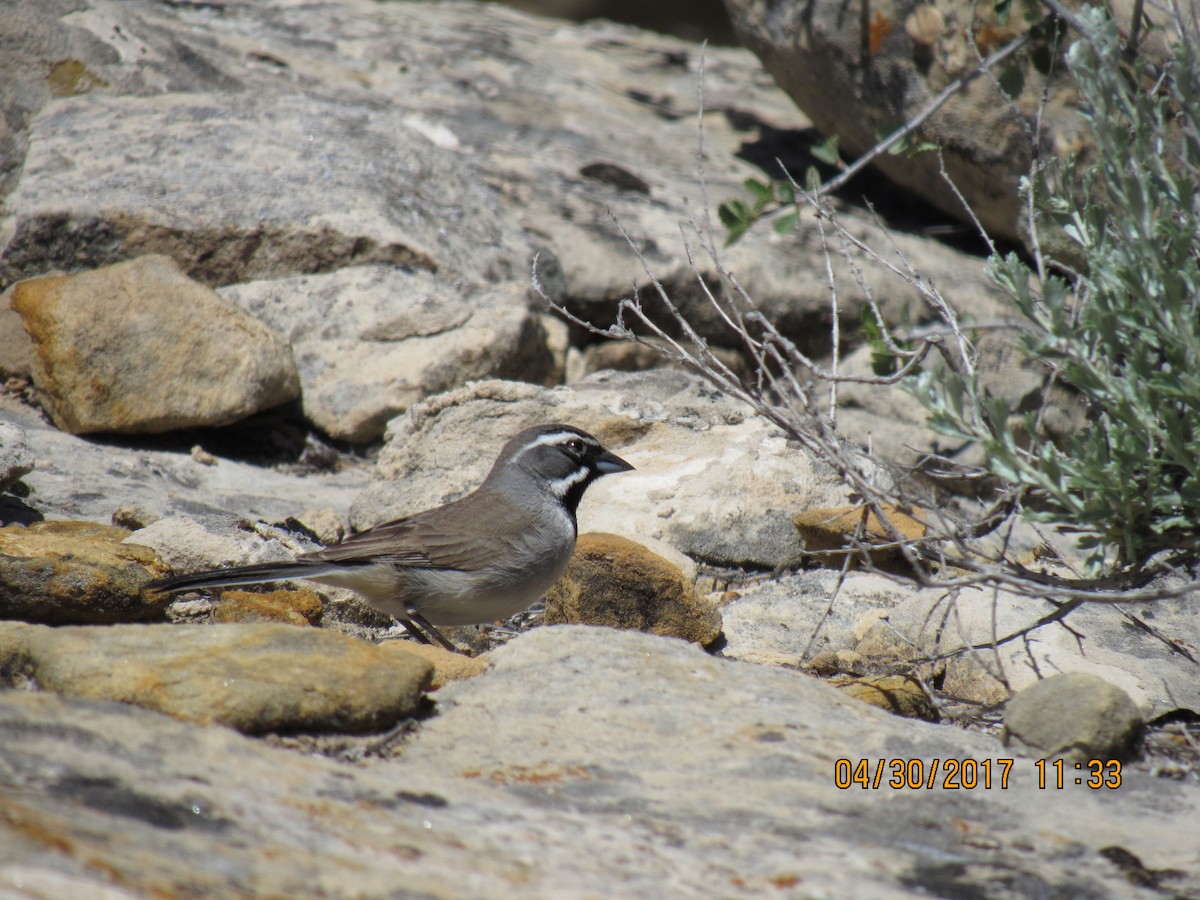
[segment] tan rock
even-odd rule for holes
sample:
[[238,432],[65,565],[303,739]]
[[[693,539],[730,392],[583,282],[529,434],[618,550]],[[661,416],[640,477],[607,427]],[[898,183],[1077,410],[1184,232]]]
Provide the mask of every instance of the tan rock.
[[130,532],[117,527],[95,523],[51,521],[36,523],[27,527],[11,526],[0,530],[0,618],[52,624],[103,624],[146,620],[160,616],[170,599],[164,595],[141,595],[144,584],[168,571],[150,548],[123,542]]
[[335,632],[276,624],[197,626],[164,625],[50,628],[20,623],[0,623],[0,673],[19,683],[30,681],[39,688],[68,695],[124,702],[202,724],[222,724],[246,733],[289,731],[380,731],[414,712],[433,668],[426,661],[382,650],[373,644]]
[[485,671],[488,665],[485,657],[472,657],[459,653],[453,653],[439,646],[422,644],[411,641],[390,641],[377,645],[387,652],[418,657],[430,663],[433,667],[430,685],[430,690],[435,690],[450,682],[459,681],[473,677]]
[[633,541],[613,534],[595,533],[581,536],[566,573],[546,598],[545,624],[592,624],[683,638],[702,645],[710,644],[721,633],[721,616],[714,604],[696,592],[677,567]]
[[300,383],[290,349],[259,321],[225,303],[210,289],[191,280],[166,256],[149,256],[72,276],[48,276],[24,281],[13,288],[11,303],[34,342],[33,380],[45,409],[60,428],[75,434],[96,432],[155,433],[186,427],[223,425],[297,397]]
[[883,676],[837,677],[829,679],[829,683],[840,689],[844,693],[864,702],[901,716],[929,721],[938,721],[940,717],[920,683],[909,675],[884,675]]
[[320,598],[315,591],[307,589],[294,590],[278,590],[267,592],[254,592],[238,590],[227,590],[221,596],[220,602],[213,611],[213,621],[220,623],[278,622],[302,626],[317,625],[321,620],[323,608]]
[[346,537],[346,525],[343,516],[332,509],[324,508],[306,510],[298,514],[295,518],[306,528],[310,530],[321,544],[327,545],[339,543]]
[[[810,509],[795,516],[794,521],[807,551],[826,553],[821,559],[839,564],[845,554],[828,552],[853,549],[856,542],[869,545],[892,543],[896,540],[893,530],[904,540],[915,540],[926,536],[926,527],[920,510],[904,511],[886,504],[882,508],[887,525],[872,511],[860,506]],[[873,563],[882,566],[904,566],[904,557],[897,547],[869,552]]]

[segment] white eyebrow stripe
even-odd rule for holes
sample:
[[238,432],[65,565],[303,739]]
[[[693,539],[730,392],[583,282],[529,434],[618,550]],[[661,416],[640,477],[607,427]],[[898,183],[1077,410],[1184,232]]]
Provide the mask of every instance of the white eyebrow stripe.
[[567,440],[578,440],[599,450],[600,446],[598,441],[573,431],[564,430],[541,435],[533,441],[527,444],[516,454],[512,458],[511,462],[515,462],[525,453],[537,447],[563,443]]
[[554,432],[542,435],[530,443],[525,446],[526,450],[536,447],[550,444],[561,443],[568,439],[576,439],[595,447],[599,447],[598,442],[588,437],[573,431],[564,431]]

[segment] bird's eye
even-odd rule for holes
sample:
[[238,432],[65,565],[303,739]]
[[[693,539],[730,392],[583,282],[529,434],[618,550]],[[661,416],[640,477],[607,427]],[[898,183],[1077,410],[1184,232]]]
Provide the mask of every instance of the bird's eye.
[[582,453],[584,449],[584,443],[579,439],[571,439],[566,442],[567,449],[574,453]]

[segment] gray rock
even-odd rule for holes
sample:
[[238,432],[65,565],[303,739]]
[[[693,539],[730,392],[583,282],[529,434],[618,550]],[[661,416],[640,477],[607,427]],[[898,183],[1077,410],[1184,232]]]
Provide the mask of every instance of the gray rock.
[[378,266],[348,268],[327,274],[248,283],[224,288],[221,295],[263,320],[292,344],[299,368],[305,416],[332,437],[360,444],[381,438],[386,422],[420,399],[480,378],[505,378],[549,384],[556,368],[539,315],[530,308],[527,284],[510,284],[481,292],[428,274]]
[[[931,4],[875,3],[862,15],[847,15],[834,4],[809,10],[769,0],[731,0],[727,5],[738,37],[759,56],[765,66],[823,134],[838,137],[840,149],[852,160],[929,106],[944,87],[975,68],[981,55],[987,56],[1032,27],[1036,17],[1001,18],[999,11],[977,9],[968,2]],[[919,139],[942,147],[943,153],[884,153],[873,164],[893,180],[956,217],[966,219],[962,197],[991,234],[1015,240],[1026,240],[1018,180],[1028,174],[1032,159],[1031,122],[1042,128],[1038,141],[1050,148],[1077,148],[1085,142],[1083,122],[1074,108],[1077,100],[1064,64],[1059,59],[1048,79],[1036,53],[1015,56],[995,77],[978,77],[957,92],[920,127]]]
[[380,731],[413,714],[433,668],[422,659],[396,652],[384,652],[373,644],[331,631],[280,624],[226,625],[186,627],[167,625],[50,628],[16,623],[0,623],[0,669],[9,680],[30,681],[41,689],[72,696],[124,702],[202,724],[220,724],[251,734],[286,731]]
[[[334,102],[289,91],[254,91],[142,97],[86,96],[52,101],[30,125],[32,138],[19,183],[7,199],[7,239],[0,265],[0,280],[19,280],[36,265],[74,267],[79,263],[51,255],[73,247],[97,265],[151,253],[168,253],[191,278],[213,285],[373,263],[498,275],[503,269],[492,238],[499,232],[496,207],[481,187],[478,172],[459,154],[431,151],[430,141],[403,122],[404,110]],[[437,237],[448,220],[457,221],[464,243],[448,245]],[[430,184],[438,185],[438,208],[416,202]],[[85,136],[118,127],[121,140],[90,142]],[[92,186],[85,196],[75,195],[74,176]],[[139,145],[141,164],[131,164],[125,149]]]
[[[212,16],[138,0],[117,6],[86,0],[83,9],[55,0],[0,24],[13,29],[11,79],[1,87],[12,115],[13,160],[0,232],[0,285],[55,268],[79,269],[150,252],[169,253],[193,278],[217,286],[377,263],[427,270],[477,286],[526,278],[536,249],[543,283],[575,309],[606,322],[634,284],[649,290],[648,280],[613,220],[614,216],[639,244],[655,274],[705,335],[725,345],[737,345],[696,282],[679,229],[680,220],[704,220],[696,168],[698,47],[689,43],[603,23],[571,29],[495,7],[346,0],[291,9],[259,4],[228,5]],[[710,47],[705,52],[704,176],[710,206],[743,195],[746,177],[778,177],[779,142],[800,136],[809,125],[746,50]],[[824,341],[830,316],[824,253],[814,223],[805,220],[795,240],[780,241],[765,227],[733,247],[727,260],[763,311],[809,350]],[[935,243],[897,237],[917,269],[963,301],[988,294],[978,262]],[[920,298],[904,282],[864,264],[867,285],[896,319]],[[835,247],[831,261],[839,277],[844,319],[853,321],[866,296]],[[65,59],[72,78],[55,95],[27,72],[52,69]],[[847,208],[844,219],[857,235],[876,231],[870,216]],[[712,284],[715,268],[701,251],[698,264]],[[331,40],[296,41],[297,30]]]
[[[1126,891],[1122,876],[1108,866],[1063,865],[1062,849],[1028,839],[1030,828],[1070,837],[1075,859],[1095,857],[1104,846],[1120,845],[1155,867],[1170,864],[1199,877],[1188,836],[1167,833],[1200,798],[1200,788],[1192,784],[1164,810],[1156,790],[1142,795],[1137,778],[1100,795],[1083,787],[1064,792],[1038,790],[1036,770],[1028,759],[1013,763],[1006,789],[932,790],[837,788],[835,760],[920,760],[926,775],[933,760],[996,760],[1007,756],[995,740],[894,717],[840,696],[837,690],[798,673],[715,660],[690,645],[627,632],[561,625],[533,631],[491,653],[492,668],[485,676],[448,686],[438,695],[442,715],[428,722],[397,764],[409,773],[437,766],[488,786],[493,792],[555,813],[581,814],[659,828],[681,853],[704,855],[704,864],[676,871],[684,878],[702,879],[696,892],[763,891],[774,879],[795,878],[794,886],[838,896],[903,896],[935,884],[947,859],[986,896],[1030,896],[1069,879],[1072,893]],[[995,864],[1005,867],[1005,885],[981,873],[982,886],[964,872],[982,873]],[[829,853],[844,841],[854,848],[850,857]]]
[[634,465],[637,470],[598,482],[588,493],[580,510],[581,530],[613,532],[636,541],[643,536],[665,541],[691,556],[714,562],[772,567],[798,557],[801,546],[791,517],[802,508],[845,504],[850,493],[834,471],[797,446],[792,446],[777,430],[695,376],[669,370],[597,375],[570,387],[547,389],[507,382],[479,382],[419,404],[390,425],[388,443],[381,452],[377,471],[381,482],[363,493],[352,506],[351,523],[360,528],[436,505],[462,495],[482,481],[502,443],[522,428],[538,422],[562,421],[588,430]]
[[895,602],[892,587],[884,579],[860,592],[856,590],[853,581],[844,586],[837,602],[831,605],[828,600],[837,584],[837,573],[829,570],[816,570],[782,576],[736,589],[736,596],[722,608],[726,643],[722,653],[728,657],[764,664],[797,666],[810,662],[818,652],[848,651],[854,647],[852,632],[855,618],[866,609],[881,606],[889,607]]
[[168,256],[146,256],[129,262],[71,276],[51,276],[23,282],[14,288],[12,302],[35,344],[34,381],[42,404],[59,427],[74,434],[95,432],[156,433],[180,428],[224,425],[295,398],[299,392],[299,378],[289,349],[258,320],[221,301],[213,291],[188,279]]
[[893,578],[865,572],[850,572],[840,586],[836,570],[813,570],[736,588],[737,597],[722,608],[727,656],[753,662],[784,666],[813,665],[822,670],[861,673],[906,671],[932,657],[949,657],[922,672],[941,675],[944,695],[975,704],[1000,705],[1012,694],[1039,682],[1039,673],[1079,672],[1101,677],[1127,693],[1147,720],[1181,710],[1200,711],[1200,688],[1192,661],[1172,648],[1200,645],[1194,599],[1188,597],[1133,604],[1088,604],[1074,611],[1067,621],[1070,630],[1054,623],[1030,632],[1028,639],[1003,641],[998,647],[959,652],[968,645],[985,645],[1028,627],[1052,609],[1048,604],[1004,591],[964,590],[952,596],[939,589],[921,589]]
[[[354,767],[265,745],[226,729],[200,727],[121,704],[17,691],[0,692],[0,800],[10,814],[0,818],[0,883],[80,884],[86,894],[116,885],[129,894],[397,896],[662,897],[665,884],[673,895],[749,897],[771,893],[904,898],[952,891],[1005,899],[1065,891],[1076,896],[1127,896],[1131,890],[1124,871],[1106,861],[1116,848],[1183,897],[1200,889],[1191,824],[1200,813],[1200,788],[1189,782],[1162,783],[1132,770],[1119,790],[1039,790],[1031,760],[1016,760],[1001,788],[998,761],[1009,756],[989,737],[889,716],[798,673],[713,659],[680,641],[570,625],[531,632],[495,653],[490,671],[440,690],[439,715],[423,723],[396,760]],[[926,773],[934,760],[993,760],[993,786],[968,790],[837,787],[837,760],[918,760]]]
[[4,492],[12,485],[34,469],[35,463],[34,458],[29,449],[23,429],[14,422],[0,420],[0,492]]
[[[1174,648],[1200,645],[1200,626],[1192,596],[1120,605],[1104,603],[1087,604],[1071,613],[1065,625],[1051,624],[1032,632],[1027,639],[1007,640],[997,648],[964,653],[948,662],[943,687],[950,694],[973,702],[997,704],[1007,701],[1011,694],[1036,683],[1041,674],[1082,672],[1102,678],[1129,694],[1147,720],[1180,710],[1200,711],[1200,688],[1195,663]],[[955,597],[938,590],[898,593],[896,606],[886,614],[886,621],[864,629],[855,649],[863,655],[912,656],[916,654],[945,653],[970,645],[984,644],[1013,635],[1053,610],[1049,603],[1004,592],[977,589],[961,592]]]
[[122,507],[139,509],[137,517],[143,521],[169,515],[235,515],[277,522],[313,505],[345,510],[355,493],[369,482],[368,464],[347,459],[332,470],[306,472],[302,477],[286,466],[264,467],[219,457],[215,465],[205,465],[188,453],[126,447],[111,443],[98,443],[60,431],[47,423],[35,410],[0,395],[0,417],[20,425],[38,466],[22,480],[30,490],[23,503],[45,518],[108,521]]
[[1020,691],[1007,703],[1004,715],[1004,744],[1028,756],[1061,759],[1086,766],[1090,761],[1127,760],[1132,754],[1145,726],[1142,716],[1131,698],[1123,690],[1097,676],[1077,672],[1051,676]]
[[34,353],[32,341],[22,325],[21,317],[11,306],[12,286],[0,296],[0,372],[27,378],[31,377],[34,360]]
[[313,543],[297,535],[272,526],[248,522],[231,517],[207,516],[200,519],[188,516],[170,516],[159,519],[143,529],[133,532],[128,538],[129,542],[155,550],[168,567],[177,572],[191,572],[231,565],[251,564],[284,560],[318,548]]

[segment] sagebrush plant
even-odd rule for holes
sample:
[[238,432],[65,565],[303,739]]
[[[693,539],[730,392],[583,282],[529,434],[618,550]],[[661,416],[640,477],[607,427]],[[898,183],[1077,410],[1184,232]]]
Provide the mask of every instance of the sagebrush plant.
[[[1019,343],[1028,361],[1081,395],[1088,407],[1089,427],[1056,443],[1042,436],[1038,410],[1017,417],[1008,399],[989,395],[972,364],[916,370],[906,384],[928,409],[930,426],[952,439],[977,442],[985,450],[989,472],[1018,490],[1025,515],[1080,531],[1092,570],[1136,567],[1162,548],[1197,549],[1200,512],[1200,67],[1192,24],[1178,10],[1171,20],[1174,57],[1152,61],[1122,45],[1119,24],[1098,7],[1074,14],[1075,41],[1067,55],[1095,146],[1086,157],[1054,162],[1022,181],[1031,204],[1033,265],[1016,254],[990,256],[988,272],[1022,317]],[[759,219],[772,217],[777,232],[796,228],[798,202],[816,202],[815,173],[809,172],[807,196],[798,198],[793,184],[745,183],[754,202],[727,201],[718,211],[732,244]],[[875,311],[864,310],[863,325],[878,376],[897,371],[896,347]],[[1042,244],[1058,228],[1058,258]]]
[[986,393],[976,379],[943,369],[919,373],[910,385],[930,412],[930,424],[941,433],[978,442],[986,450],[991,473],[1028,490],[1027,515],[1080,529],[1093,569],[1136,566],[1163,548],[1193,548],[1200,523],[1200,77],[1195,45],[1185,32],[1177,37],[1173,60],[1156,64],[1123,54],[1116,23],[1095,9],[1079,13],[1086,30],[1067,53],[1096,149],[1092,155],[1052,166],[1024,182],[1041,214],[1058,224],[1072,245],[1071,267],[1039,254],[1037,270],[1014,254],[991,256],[988,271],[1025,319],[1019,341],[1031,364],[1052,368],[1057,378],[1080,393],[1088,405],[1090,426],[1058,443],[1023,437],[1038,434],[1036,411],[1026,415],[1022,434],[1014,433],[1009,404]]

